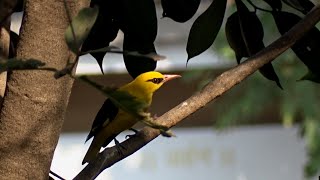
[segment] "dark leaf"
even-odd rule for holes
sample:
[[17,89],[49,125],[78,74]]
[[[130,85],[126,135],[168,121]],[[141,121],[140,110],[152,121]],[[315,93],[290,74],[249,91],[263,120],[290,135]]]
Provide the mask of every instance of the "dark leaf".
[[314,6],[314,4],[309,0],[281,0],[285,3],[291,7],[305,14],[307,14]]
[[302,7],[303,7],[304,11],[301,11],[305,14],[306,14],[315,6],[310,0],[298,0]]
[[308,80],[318,83],[320,83],[320,73],[317,74],[310,71],[308,71],[308,73],[303,76],[300,80]]
[[65,38],[69,48],[75,53],[78,53],[79,49],[87,37],[90,31],[94,24],[99,12],[98,7],[93,7],[95,8],[85,8],[81,9],[77,15],[73,19],[71,23],[67,28],[65,34]]
[[240,0],[235,0],[236,3],[240,26],[241,33],[247,48],[248,54],[251,56],[260,51],[262,47],[256,45],[262,43],[264,35],[263,27],[259,19],[255,13],[254,12],[250,12],[243,2]]
[[214,0],[206,11],[203,13],[196,19],[191,28],[188,39],[187,46],[186,51],[187,49],[188,57],[187,62],[192,58],[200,54],[209,48],[213,43],[219,31],[222,24],[225,12],[226,6],[226,0]]
[[281,0],[264,0],[265,2],[271,6],[273,10],[281,11],[280,10],[282,9],[282,4]]
[[[97,0],[93,0],[90,5],[91,7],[98,6],[99,8],[99,13],[95,22],[88,36],[84,42],[81,48],[82,52],[94,50],[103,48],[109,46],[109,43],[115,39],[119,30],[119,27],[113,19],[112,10],[113,9],[115,5],[114,1]],[[106,53],[106,51],[101,51],[97,52],[93,53],[95,54],[91,54],[97,61],[102,72],[103,74],[102,62],[103,64],[103,59]]]
[[147,46],[154,42],[157,35],[157,21],[156,10],[155,6],[154,1],[150,0],[141,0],[137,1],[127,0],[118,0],[119,4],[119,8],[115,16],[115,20],[119,23],[120,28],[124,33],[128,37],[132,40],[137,41],[140,47]]
[[9,58],[12,58],[16,56],[16,50],[18,42],[20,38],[19,35],[12,31],[10,31],[10,39],[9,54]]
[[[121,29],[124,33],[124,41],[123,48],[124,52],[136,52],[145,55],[151,53],[156,53],[155,48],[153,43],[156,37],[157,33],[157,21],[156,10],[155,6],[154,1],[150,0],[141,0],[137,1],[127,0],[119,0],[119,9],[116,16],[116,21],[118,21]],[[134,78],[140,74],[149,71],[153,71],[156,67],[157,62],[150,58],[144,57],[134,56],[123,53],[124,60],[128,73]]]
[[[237,8],[240,26],[241,34],[245,44],[248,54],[249,55],[251,56],[255,54],[261,50],[265,48],[263,41],[264,34],[263,29],[263,27],[259,19],[255,13],[254,12],[250,12],[243,2],[240,0],[235,0]],[[271,63],[268,63],[259,69],[260,73],[265,77],[270,80],[275,81],[278,86],[282,89],[279,79]]]
[[[157,62],[151,58],[146,56],[135,56],[125,53],[123,55],[126,68],[129,74],[134,78],[141,74],[145,72],[152,71],[156,68]],[[124,44],[123,46],[125,51],[128,52],[136,52],[142,55],[146,55],[152,53],[156,53],[155,47],[154,47],[153,43],[148,47],[144,47],[140,49],[137,49],[140,47],[136,46],[136,41],[131,42],[129,38],[125,36],[124,40]]]
[[15,7],[18,1],[16,0],[0,0],[0,27],[1,27],[3,22],[12,14]]
[[[297,56],[308,68],[311,73],[315,74],[320,75],[319,68],[320,70],[320,61],[318,61],[318,57],[320,57],[320,33],[318,29],[314,27],[303,37],[294,44],[291,48]],[[286,12],[274,12],[273,15],[274,18],[279,31],[282,34],[286,33],[292,27],[302,19],[298,16],[292,13]]]
[[192,18],[193,16],[196,12],[200,4],[200,0],[161,0],[161,4],[163,9],[163,17],[168,17],[172,19],[177,22],[185,22]]
[[299,2],[299,0],[282,0],[284,3],[293,8],[297,10],[302,11],[304,9]]
[[24,0],[17,0],[17,3],[14,9],[13,8],[13,12],[22,12],[24,8],[25,2]]
[[277,86],[281,89],[283,89],[283,88],[277,75],[274,69],[272,64],[270,63],[265,64],[263,67],[262,66],[259,70],[259,71],[264,77],[268,79],[276,82]]
[[229,16],[229,17],[227,20],[225,27],[225,31],[227,40],[230,46],[234,51],[236,56],[237,63],[239,64],[242,58],[245,57],[249,57],[245,43],[243,38],[242,37],[239,20],[238,13],[239,12],[236,12]]

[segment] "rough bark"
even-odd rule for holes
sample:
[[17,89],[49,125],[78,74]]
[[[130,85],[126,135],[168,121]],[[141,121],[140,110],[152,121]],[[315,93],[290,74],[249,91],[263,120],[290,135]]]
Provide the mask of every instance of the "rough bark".
[[[0,27],[0,61],[4,61],[8,58],[9,54],[10,35],[10,18],[7,18],[6,21],[4,21]],[[1,106],[5,92],[7,76],[7,72],[4,72],[0,73],[0,108]]]
[[[53,155],[58,139],[63,122],[73,81],[70,77],[66,76],[56,80],[54,76],[53,72],[47,71],[26,70],[24,71],[14,71],[11,73],[7,83],[7,91],[4,98],[3,107],[0,116],[0,175],[1,179],[48,179],[49,170]],[[26,0],[25,12],[20,36],[21,36],[17,51],[17,58],[32,58],[40,60],[46,63],[46,66],[61,69],[65,66],[68,59],[76,57],[69,51],[65,42],[64,35],[65,30],[69,22],[67,16],[63,0]],[[67,0],[67,4],[73,16],[80,8],[88,5],[88,0]]]

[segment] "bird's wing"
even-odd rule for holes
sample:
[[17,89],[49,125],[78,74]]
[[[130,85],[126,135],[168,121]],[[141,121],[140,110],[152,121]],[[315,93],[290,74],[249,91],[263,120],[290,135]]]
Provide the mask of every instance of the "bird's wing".
[[104,127],[110,123],[116,116],[119,110],[118,107],[115,106],[110,99],[107,99],[102,106],[97,114],[93,123],[92,126],[91,130],[86,140],[87,141],[94,136]]

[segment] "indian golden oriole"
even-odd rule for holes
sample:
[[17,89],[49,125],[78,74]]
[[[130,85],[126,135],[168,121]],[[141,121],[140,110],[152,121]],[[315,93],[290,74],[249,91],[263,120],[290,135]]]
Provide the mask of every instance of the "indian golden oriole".
[[[82,164],[92,161],[97,155],[102,147],[106,147],[112,140],[116,140],[116,136],[123,131],[131,128],[135,124],[139,121],[136,117],[120,109],[113,104],[111,100],[107,99],[99,111],[94,121],[90,132],[86,140],[86,141],[93,137],[94,138],[83,160]],[[161,87],[164,83],[168,81],[182,76],[178,75],[171,75],[163,74],[153,71],[149,72],[143,73],[138,76],[131,82],[123,86],[115,91],[121,91],[129,93],[131,96],[135,97],[137,101],[140,101],[147,104],[147,107],[151,105],[153,93]]]

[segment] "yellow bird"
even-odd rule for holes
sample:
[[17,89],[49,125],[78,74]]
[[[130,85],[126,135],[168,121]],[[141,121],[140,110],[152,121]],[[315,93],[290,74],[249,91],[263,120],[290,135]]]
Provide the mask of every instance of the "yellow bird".
[[[136,117],[120,109],[113,104],[111,100],[107,99],[99,111],[94,121],[90,132],[86,140],[86,141],[93,137],[94,138],[81,164],[94,160],[97,155],[100,151],[101,147],[106,147],[113,139],[117,144],[116,136],[123,131],[131,128],[135,124],[139,121]],[[145,103],[149,106],[151,105],[153,93],[161,87],[165,83],[170,80],[180,77],[180,75],[171,75],[163,74],[153,71],[143,73],[138,76],[131,82],[117,89],[117,91],[123,91],[128,93],[132,96],[136,98],[136,100]]]

